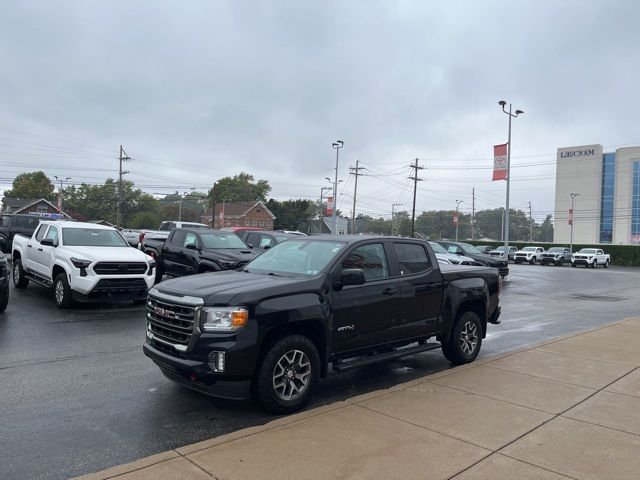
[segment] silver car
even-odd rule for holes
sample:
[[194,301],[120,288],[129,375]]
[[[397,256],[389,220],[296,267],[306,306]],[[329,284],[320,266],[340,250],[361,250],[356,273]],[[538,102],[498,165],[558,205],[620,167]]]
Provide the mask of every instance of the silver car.
[[469,257],[450,253],[443,247],[439,243],[428,241],[433,250],[437,258],[440,263],[444,263],[458,265],[482,266],[481,263],[476,261]]

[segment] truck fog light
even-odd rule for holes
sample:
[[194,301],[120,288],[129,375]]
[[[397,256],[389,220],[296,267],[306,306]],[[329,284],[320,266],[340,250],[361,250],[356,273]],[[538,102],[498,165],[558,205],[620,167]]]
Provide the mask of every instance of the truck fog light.
[[218,373],[224,372],[225,368],[225,352],[211,352],[209,356],[209,365],[212,371]]

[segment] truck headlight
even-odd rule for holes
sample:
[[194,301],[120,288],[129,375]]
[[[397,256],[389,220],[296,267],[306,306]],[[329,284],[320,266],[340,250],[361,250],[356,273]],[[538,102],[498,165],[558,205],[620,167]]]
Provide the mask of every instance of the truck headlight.
[[214,331],[231,331],[236,330],[246,325],[248,321],[248,311],[241,307],[205,307],[202,311],[202,329],[207,332]]
[[71,257],[70,260],[75,267],[79,269],[86,269],[92,262],[89,260],[79,259]]
[[147,274],[147,275],[151,276],[153,272],[153,270],[156,266],[156,264],[155,260],[151,260],[147,262],[148,267]]
[[218,263],[225,269],[230,269],[236,266],[237,262],[236,261],[222,260],[218,260]]

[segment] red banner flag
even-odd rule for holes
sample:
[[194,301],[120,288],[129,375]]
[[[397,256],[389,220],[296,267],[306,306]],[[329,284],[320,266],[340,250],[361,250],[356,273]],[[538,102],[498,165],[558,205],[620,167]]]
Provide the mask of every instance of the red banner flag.
[[507,144],[494,145],[494,158],[493,181],[500,180],[507,180]]
[[326,215],[328,216],[332,216],[334,205],[334,201],[333,197],[327,197],[327,202]]
[[453,216],[452,223],[453,221],[453,226],[457,226],[458,224],[458,218],[459,218],[457,213],[454,213]]
[[568,223],[569,225],[573,225],[573,210],[571,207],[569,210],[569,216]]

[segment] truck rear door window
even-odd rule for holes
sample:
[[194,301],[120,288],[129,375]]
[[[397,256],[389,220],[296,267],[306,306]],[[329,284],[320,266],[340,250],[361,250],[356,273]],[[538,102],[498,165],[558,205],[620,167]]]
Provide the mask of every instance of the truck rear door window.
[[404,243],[394,243],[394,248],[400,267],[401,275],[408,275],[423,272],[430,268],[430,264],[429,259],[423,246],[414,244]]
[[198,243],[196,234],[191,232],[187,232],[184,239],[183,244],[182,246],[186,248],[189,245],[193,245],[197,247]]
[[389,276],[388,266],[382,243],[377,243],[358,247],[349,253],[342,263],[342,268],[358,268],[363,270],[367,281],[373,281],[388,278]]

